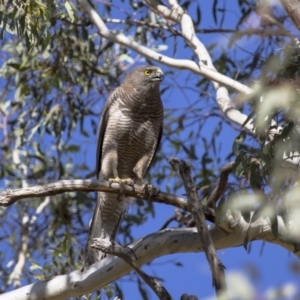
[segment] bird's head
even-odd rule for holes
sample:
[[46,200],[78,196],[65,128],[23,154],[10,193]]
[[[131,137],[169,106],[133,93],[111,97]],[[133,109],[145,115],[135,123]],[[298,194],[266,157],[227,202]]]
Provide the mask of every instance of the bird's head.
[[164,74],[162,70],[158,67],[154,66],[139,66],[129,72],[125,79],[124,83],[129,83],[135,86],[136,87],[140,86],[140,87],[144,86],[148,86],[149,84],[152,86],[159,86],[160,82],[164,79]]

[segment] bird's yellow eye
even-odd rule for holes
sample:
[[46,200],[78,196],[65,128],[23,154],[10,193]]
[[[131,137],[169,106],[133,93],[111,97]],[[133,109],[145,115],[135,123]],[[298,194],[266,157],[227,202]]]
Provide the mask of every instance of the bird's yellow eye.
[[150,75],[152,71],[148,69],[147,68],[144,72],[145,75],[148,76]]

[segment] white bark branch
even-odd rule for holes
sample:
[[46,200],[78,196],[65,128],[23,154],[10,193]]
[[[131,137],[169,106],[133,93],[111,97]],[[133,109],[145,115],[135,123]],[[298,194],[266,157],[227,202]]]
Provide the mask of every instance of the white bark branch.
[[[69,274],[55,277],[48,281],[35,283],[4,294],[0,295],[0,300],[38,300],[42,299],[53,300],[59,300],[86,294],[101,288],[109,283],[114,281],[130,272],[132,270],[130,266],[120,258],[109,256],[99,262],[91,266],[82,273],[79,271],[75,271]],[[129,245],[135,252],[138,259],[137,264],[140,266],[158,257],[169,254],[186,252],[187,253],[204,251],[198,237],[197,229],[173,229],[169,228],[142,238]],[[243,245],[245,236],[249,226],[238,211],[231,212],[228,210],[224,217],[220,226],[209,226],[212,239],[215,245],[216,249],[224,249]],[[280,216],[278,217],[279,231],[279,235],[277,240],[273,237],[270,220],[261,218],[251,224],[251,228],[249,234],[249,241],[262,239],[262,240],[280,245],[293,253],[294,247],[292,242],[287,242],[289,235]],[[300,258],[299,250],[295,255]],[[298,241],[300,237],[300,233],[298,229]]]

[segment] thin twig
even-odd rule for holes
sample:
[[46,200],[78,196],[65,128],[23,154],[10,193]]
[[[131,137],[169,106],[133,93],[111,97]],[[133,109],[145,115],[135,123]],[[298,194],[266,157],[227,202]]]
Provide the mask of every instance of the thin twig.
[[168,226],[172,221],[176,221],[176,214],[172,215],[174,216],[169,217],[161,227],[159,230],[162,230],[168,227]]
[[213,208],[214,204],[220,197],[224,192],[226,188],[228,180],[229,175],[232,171],[232,170],[234,163],[235,162],[229,162],[221,168],[220,177],[219,183],[208,198],[207,201],[207,206]]
[[[172,221],[176,221],[181,225],[189,225],[193,220],[193,218],[191,214],[185,211],[183,211],[177,208],[175,208],[175,214],[166,220],[166,222],[161,226],[160,230],[167,228],[167,227]],[[193,228],[195,226],[194,224]]]

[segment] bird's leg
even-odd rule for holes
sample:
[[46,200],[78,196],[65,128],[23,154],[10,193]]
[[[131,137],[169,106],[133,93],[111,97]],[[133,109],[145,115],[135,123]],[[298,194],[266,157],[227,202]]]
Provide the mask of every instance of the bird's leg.
[[145,191],[148,196],[148,199],[151,199],[152,195],[153,197],[154,192],[156,189],[150,184],[144,181],[143,176],[143,170],[140,168],[138,168],[138,163],[133,170],[136,175],[136,179],[135,183],[138,185],[142,186],[143,190]]
[[109,178],[109,182],[111,186],[112,183],[118,183],[120,185],[121,193],[122,195],[124,188],[124,184],[125,184],[129,185],[133,187],[134,185],[134,183],[132,179],[131,178],[127,178],[123,179],[119,178],[117,168],[117,162],[115,161],[113,162],[112,163],[112,169],[114,178]]
[[146,195],[147,193],[148,199],[148,200],[151,199],[156,189],[152,186],[154,185],[148,183],[144,181],[142,185],[143,191],[145,191]]

